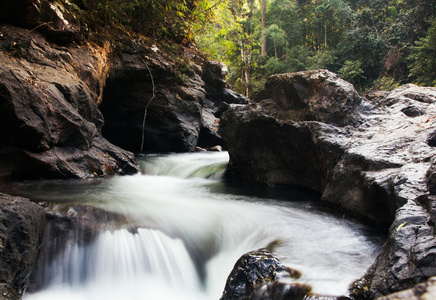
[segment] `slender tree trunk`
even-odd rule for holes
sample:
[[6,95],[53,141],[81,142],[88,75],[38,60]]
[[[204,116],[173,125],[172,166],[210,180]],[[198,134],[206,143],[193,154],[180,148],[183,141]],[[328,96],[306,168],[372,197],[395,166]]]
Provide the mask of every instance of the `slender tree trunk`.
[[275,58],[278,58],[276,46],[276,43],[274,39],[274,44]]
[[327,17],[325,22],[324,37],[324,45],[326,49],[327,47]]
[[262,15],[261,34],[261,40],[262,38],[261,45],[261,56],[266,55],[266,32],[265,34],[266,28],[266,0],[262,0]]
[[240,78],[244,81],[245,85],[245,94],[248,98],[249,97],[250,75],[251,62],[252,52],[252,42],[250,41],[247,42],[241,38],[237,38],[240,45],[241,51],[242,70],[242,74],[243,78]]

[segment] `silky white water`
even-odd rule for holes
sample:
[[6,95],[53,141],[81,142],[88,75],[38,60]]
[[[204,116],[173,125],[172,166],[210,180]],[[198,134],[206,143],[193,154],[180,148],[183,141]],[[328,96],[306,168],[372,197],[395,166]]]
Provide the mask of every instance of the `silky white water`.
[[45,243],[46,251],[32,277],[36,288],[24,295],[25,300],[45,299],[220,299],[226,280],[238,258],[246,252],[264,247],[274,240],[282,241],[276,253],[287,266],[300,270],[303,275],[298,281],[311,285],[315,293],[330,295],[346,295],[350,283],[362,276],[375,259],[381,247],[381,238],[373,237],[368,229],[353,221],[323,212],[316,204],[314,194],[299,190],[283,188],[240,187],[227,184],[220,179],[228,160],[228,153],[199,153],[150,156],[141,159],[142,174],[102,179],[32,182],[16,185],[15,192],[38,201],[47,201],[47,210],[56,215],[63,211],[74,217],[79,204],[93,207],[125,217],[115,220],[110,218],[85,240],[76,227],[63,230],[62,237],[50,236],[50,241]]

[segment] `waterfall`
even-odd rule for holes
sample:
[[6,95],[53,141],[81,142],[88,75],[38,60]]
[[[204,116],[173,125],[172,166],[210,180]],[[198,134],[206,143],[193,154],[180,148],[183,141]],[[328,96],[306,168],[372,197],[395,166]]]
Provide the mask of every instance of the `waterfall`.
[[228,160],[228,153],[197,153],[148,156],[141,158],[142,174],[104,179],[25,182],[15,186],[15,192],[44,203],[49,215],[46,237],[25,300],[52,299],[219,299],[228,276],[238,258],[246,252],[265,246],[278,238],[282,243],[275,251],[285,264],[303,272],[301,282],[311,285],[314,292],[329,295],[346,294],[349,283],[361,276],[372,263],[381,248],[381,239],[373,236],[367,228],[353,221],[332,215],[322,210],[317,203],[318,195],[298,189],[248,186],[244,187],[228,185],[221,178]]
[[[24,298],[35,299],[60,299],[68,295],[75,299],[141,299],[158,298],[163,299],[169,296],[173,299],[195,299],[196,295],[201,289],[199,277],[194,264],[182,241],[178,239],[174,239],[157,230],[139,228],[134,234],[126,229],[120,229],[112,231],[103,231],[90,245],[80,245],[80,241],[69,240],[62,253],[46,263],[38,272],[47,276],[39,282],[46,290]],[[178,295],[170,295],[176,289]],[[51,246],[56,247],[55,240]]]

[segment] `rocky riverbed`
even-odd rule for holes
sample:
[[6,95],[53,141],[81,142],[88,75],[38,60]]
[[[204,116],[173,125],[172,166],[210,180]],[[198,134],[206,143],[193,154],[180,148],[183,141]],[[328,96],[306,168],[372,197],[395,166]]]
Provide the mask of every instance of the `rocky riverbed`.
[[[300,185],[321,192],[323,200],[346,212],[389,232],[383,251],[364,277],[356,281],[351,290],[351,296],[358,299],[379,297],[424,283],[436,274],[436,243],[434,231],[436,212],[436,131],[436,89],[405,85],[391,92],[377,92],[362,98],[351,84],[325,70],[275,75],[268,80],[264,89],[250,104],[248,99],[231,91],[225,83],[225,65],[206,61],[194,49],[180,47],[170,53],[142,39],[90,42],[79,35],[84,32],[72,16],[46,1],[8,1],[0,13],[0,134],[0,180],[51,178],[82,178],[135,173],[139,169],[133,151],[175,152],[194,151],[197,146],[208,148],[218,143],[225,145],[230,155],[227,177],[274,185]],[[1,294],[7,299],[17,299],[24,289],[41,239],[44,223],[42,210],[28,201],[3,195],[1,213],[2,222],[0,255],[2,263]]]
[[225,112],[221,119],[220,132],[228,146],[230,157],[228,176],[273,185],[301,185],[320,191],[322,195],[322,200],[338,206],[348,213],[389,231],[389,236],[382,252],[365,277],[355,283],[351,290],[354,298],[373,298],[408,288],[436,274],[436,243],[434,231],[435,218],[434,191],[435,149],[433,144],[436,112],[436,89],[405,85],[389,93],[376,93],[367,98],[359,96],[352,85],[327,70],[319,70],[272,76],[255,102],[249,105],[235,105]]

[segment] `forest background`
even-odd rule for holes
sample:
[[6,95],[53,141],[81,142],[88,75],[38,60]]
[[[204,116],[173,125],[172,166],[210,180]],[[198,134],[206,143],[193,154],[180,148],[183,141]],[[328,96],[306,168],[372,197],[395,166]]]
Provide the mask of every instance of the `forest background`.
[[267,78],[273,74],[324,68],[333,71],[352,83],[362,92],[374,90],[391,90],[402,84],[411,82],[419,85],[436,86],[436,43],[435,0],[174,0],[71,0],[91,28],[111,27],[146,35],[155,39],[164,39],[182,44],[196,47],[210,59],[224,62],[228,67],[228,82],[236,91],[251,97],[262,88]]

